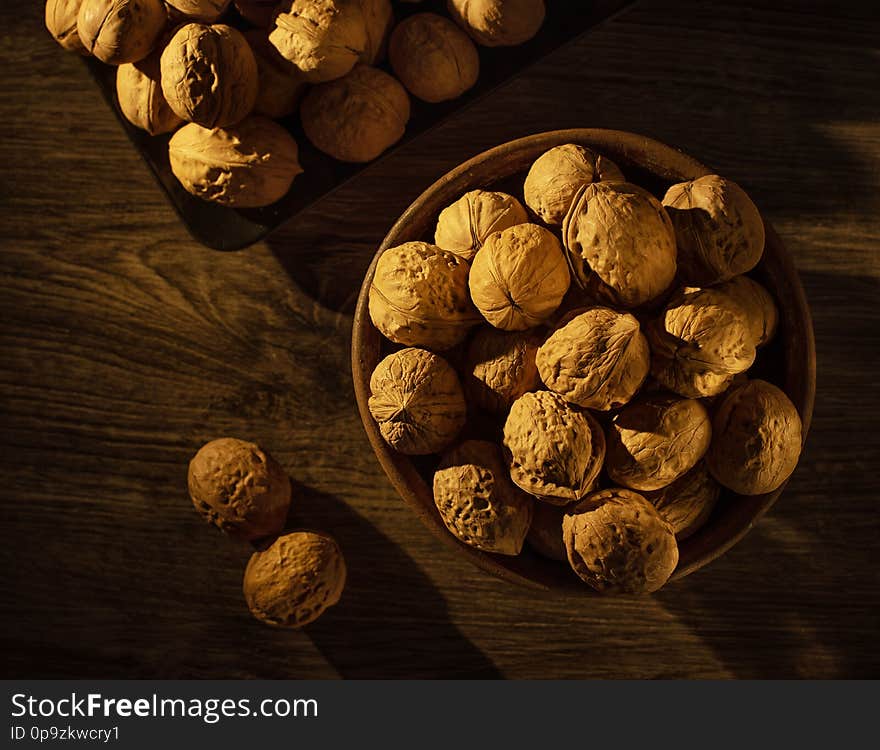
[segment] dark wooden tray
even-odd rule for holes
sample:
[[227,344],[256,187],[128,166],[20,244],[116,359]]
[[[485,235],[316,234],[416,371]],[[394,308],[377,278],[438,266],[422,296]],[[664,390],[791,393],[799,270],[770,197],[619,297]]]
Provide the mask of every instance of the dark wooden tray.
[[[187,193],[171,173],[167,153],[170,135],[151,136],[129,124],[118,108],[115,91],[115,68],[88,57],[85,62],[133,143],[154,174],[187,228],[195,239],[212,248],[224,250],[240,249],[261,239],[278,226],[367,168],[371,164],[346,164],[335,160],[316,150],[305,138],[296,115],[284,121],[298,142],[304,173],[297,177],[289,193],[273,205],[259,209],[233,209],[205,202]],[[412,115],[403,138],[381,158],[475,101],[559,47],[631,4],[632,0],[598,0],[591,2],[549,2],[544,26],[536,37],[523,45],[511,48],[479,48],[481,69],[478,82],[469,92],[454,101],[430,105],[412,98]],[[433,11],[445,14],[445,0],[433,0],[418,4],[395,4],[395,12],[400,19],[415,12]],[[247,23],[231,10],[226,22],[245,29]]]

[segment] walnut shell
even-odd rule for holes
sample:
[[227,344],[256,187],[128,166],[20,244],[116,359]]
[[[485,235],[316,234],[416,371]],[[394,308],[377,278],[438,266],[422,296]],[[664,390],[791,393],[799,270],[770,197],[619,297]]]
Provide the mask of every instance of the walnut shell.
[[303,627],[320,617],[326,609],[338,603],[344,589],[346,578],[346,565],[339,545],[331,536],[318,532],[299,530],[278,537],[268,548],[254,553],[247,564],[243,582],[243,593],[250,612],[257,619],[269,625],[293,628]]
[[762,218],[757,208],[745,192],[736,184],[717,175],[707,175],[689,182],[679,183],[669,188],[663,200],[674,228],[678,249],[679,277],[685,285],[702,286],[713,285],[747,272],[757,265],[763,253],[765,236]]
[[591,490],[602,466],[605,454],[605,441],[602,429],[590,414],[569,404],[560,395],[547,391],[539,391],[523,394],[512,406],[504,426],[504,446],[509,456],[511,477],[518,486],[542,500],[557,505],[564,505],[582,498]]
[[269,28],[276,13],[283,3],[283,0],[234,0],[234,5],[239,14],[252,25],[260,29],[267,29]]
[[709,518],[720,495],[721,487],[711,476],[704,461],[700,461],[694,468],[667,486],[656,491],[643,493],[644,497],[656,507],[661,515],[672,527],[678,541],[688,538],[701,528]]
[[367,162],[377,157],[402,137],[410,115],[409,99],[405,89],[397,80],[383,71],[366,65],[357,65],[347,76],[314,87],[308,92],[301,106],[301,118],[304,131],[316,148],[341,161],[358,163]]
[[636,594],[656,591],[666,583],[678,563],[678,549],[672,527],[644,497],[630,490],[614,488],[595,492],[566,512],[563,522],[563,536],[571,566],[579,577],[599,592]]
[[771,492],[779,488],[789,477],[796,467],[802,447],[802,423],[797,409],[784,392],[771,383],[755,379],[730,391],[723,399],[713,415],[713,439],[707,457],[708,470],[724,486],[742,495],[757,495]]
[[232,438],[220,438],[205,444],[190,461],[188,472],[188,489],[194,507],[207,520],[231,536],[250,541],[279,533],[285,524],[291,499],[291,487],[289,478],[281,466],[256,444]]
[[77,28],[77,18],[82,0],[48,0],[45,9],[45,22],[47,29],[58,43],[65,49],[87,55],[88,51],[79,36]]
[[230,126],[243,120],[254,109],[259,89],[258,70],[255,57],[244,36],[234,28],[223,24],[209,25],[190,23],[182,26],[174,33],[161,55],[161,79],[163,92],[170,107],[182,119],[210,128]]
[[116,77],[117,97],[120,109],[130,123],[152,135],[170,132],[183,124],[183,120],[177,116],[168,104],[162,92],[160,77],[159,52],[158,50],[136,63],[124,63],[117,68]]
[[561,245],[551,232],[535,224],[519,224],[488,236],[474,258],[469,279],[471,297],[478,310],[491,325],[506,330],[523,330],[540,324],[551,316],[559,306],[570,284],[570,274]]
[[513,46],[521,44],[535,36],[543,24],[545,15],[545,4],[543,0],[448,0],[448,10],[453,19],[478,43],[485,46]]
[[188,19],[209,23],[214,23],[225,13],[230,3],[230,0],[164,0],[172,8]]
[[770,341],[775,334],[778,323],[778,311],[770,292],[757,282],[745,276],[737,276],[716,288],[732,297],[744,314],[752,338],[756,346],[760,346]]
[[567,554],[562,532],[562,523],[565,513],[565,507],[551,505],[544,502],[536,502],[534,506],[532,521],[526,538],[527,544],[544,557],[561,562],[567,562]]
[[307,85],[298,69],[280,55],[274,46],[270,44],[266,32],[257,28],[243,32],[245,37],[254,54],[258,71],[258,92],[253,112],[276,119],[280,119],[291,115],[296,109]]
[[530,525],[535,500],[511,482],[500,448],[491,442],[472,440],[461,444],[444,453],[433,479],[433,495],[435,504],[448,530],[464,543],[481,550],[506,555],[519,555]]
[[468,35],[447,18],[431,13],[418,13],[407,18],[397,26],[392,34],[389,47],[389,59],[395,74],[411,94],[422,100],[433,103],[455,99],[476,84],[479,73],[479,58],[476,48]]
[[205,200],[240,208],[265,206],[274,203],[287,193],[295,177],[302,172],[298,160],[297,144],[287,130],[270,119],[254,114],[233,127],[208,129],[194,123],[187,124],[173,135],[168,146],[171,170],[187,191]]
[[583,288],[597,282],[600,290],[610,302],[625,307],[636,307],[656,299],[671,285],[676,272],[676,246],[671,224],[660,202],[646,190],[625,182],[592,182],[578,191],[563,222],[562,236],[575,279]]
[[288,0],[274,18],[269,34],[270,41],[284,58],[290,61],[300,70],[307,81],[314,83],[330,81],[344,76],[352,70],[364,54],[368,43],[365,18],[359,0]]
[[704,406],[696,400],[665,396],[650,396],[631,403],[615,414],[606,432],[606,452],[605,469],[613,482],[640,491],[656,490],[668,485],[686,473],[702,459],[709,447],[712,434],[709,416]]
[[573,144],[566,144],[549,149],[532,164],[524,184],[525,203],[546,223],[552,225],[561,225],[578,191],[587,184],[600,181],[625,181],[624,176],[614,162],[585,147]]
[[87,51],[105,63],[116,65],[128,62],[136,62],[147,56],[155,46],[165,26],[167,18],[165,6],[162,0],[82,0],[77,17],[77,29],[81,40]]
[[369,409],[387,443],[398,452],[410,455],[423,455],[437,452],[450,445],[465,424],[466,406],[461,386],[456,372],[444,358],[422,349],[406,348],[390,354],[379,362],[371,376],[370,384],[371,394],[368,403]]
[[465,368],[467,375],[464,382],[465,392],[471,402],[485,411],[500,414],[506,414],[513,402],[525,393],[536,389],[541,385],[535,360],[542,336],[534,331],[503,331],[490,327],[483,327],[476,332],[468,347]]
[[526,211],[517,199],[505,193],[480,190],[468,191],[459,199],[442,210],[438,218],[434,238],[435,244],[450,252],[460,255],[470,262],[490,234],[501,231],[515,225],[527,223],[528,217]]
[[648,325],[646,330],[652,356],[651,373],[664,387],[681,395],[692,398],[717,395],[727,388],[735,375],[748,369],[755,360],[755,346],[743,312],[730,296],[716,289],[685,288],[676,292],[659,317]]
[[464,339],[470,328],[480,319],[468,296],[467,282],[469,267],[466,261],[435,246],[422,242],[409,242],[386,250],[378,260],[369,293],[368,307],[372,322],[380,332],[392,341],[407,345],[417,345],[439,350],[450,348]]
[[364,17],[366,36],[366,45],[359,60],[369,65],[377,65],[384,57],[388,44],[388,40],[394,24],[394,15],[390,0],[360,0],[361,8]]
[[593,307],[563,319],[561,325],[551,334],[538,351],[536,362],[542,380],[546,386],[573,404],[605,411],[627,403],[634,395],[649,374],[650,358],[647,340],[641,331],[638,320],[630,314],[617,312],[607,307]]

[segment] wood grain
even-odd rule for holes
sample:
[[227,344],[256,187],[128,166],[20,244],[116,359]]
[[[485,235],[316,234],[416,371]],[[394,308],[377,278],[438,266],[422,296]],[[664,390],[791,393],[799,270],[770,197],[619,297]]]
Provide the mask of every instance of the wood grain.
[[[0,111],[2,115],[0,210],[0,459],[6,479],[0,510],[5,595],[0,608],[5,676],[60,677],[876,677],[880,673],[877,467],[880,463],[877,380],[880,339],[880,111],[876,13],[817,2],[734,3],[641,3],[367,172],[257,246],[233,254],[207,250],[189,239],[77,58],[63,53],[42,29],[42,5],[15,0],[0,6]],[[361,278],[379,241],[402,210],[432,181],[469,156],[514,137],[561,127],[607,127],[640,132],[681,148],[744,185],[794,254],[813,310],[819,367],[816,409],[806,452],[782,499],[744,541],[715,563],[649,598],[583,599],[521,590],[487,576],[436,541],[397,497],[372,455],[355,407],[348,362],[351,312]],[[249,617],[239,590],[247,551],[200,523],[185,494],[186,462],[204,440],[227,434],[260,441],[292,473],[298,489],[291,523],[326,529],[340,537],[352,574],[342,602],[305,633],[265,629]]]

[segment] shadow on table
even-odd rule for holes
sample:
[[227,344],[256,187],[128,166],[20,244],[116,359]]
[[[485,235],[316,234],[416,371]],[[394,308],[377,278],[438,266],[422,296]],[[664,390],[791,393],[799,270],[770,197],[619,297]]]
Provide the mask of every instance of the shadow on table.
[[880,575],[877,568],[880,534],[880,516],[877,512],[876,472],[880,459],[876,422],[880,404],[876,383],[880,360],[880,333],[874,325],[876,300],[880,298],[880,282],[874,279],[832,274],[805,273],[801,275],[813,312],[818,364],[817,395],[812,426],[798,470],[778,503],[741,544],[728,554],[737,556],[735,567],[723,560],[658,594],[656,599],[712,648],[727,669],[740,678],[795,677],[869,678],[880,674],[880,651],[875,644],[880,627]]
[[476,678],[489,679],[501,677],[495,665],[461,633],[451,621],[445,600],[415,562],[392,541],[338,498],[292,480],[294,488],[294,501],[288,523],[289,528],[325,528],[338,539],[345,555],[348,573],[346,587],[339,604],[327,611],[317,623],[306,631],[321,653],[343,678],[382,678]]

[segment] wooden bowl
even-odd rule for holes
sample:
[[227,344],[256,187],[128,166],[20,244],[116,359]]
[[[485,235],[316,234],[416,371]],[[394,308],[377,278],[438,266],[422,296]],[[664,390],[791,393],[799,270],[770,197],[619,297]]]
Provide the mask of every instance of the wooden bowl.
[[[431,497],[431,460],[413,459],[395,452],[384,441],[368,409],[370,375],[378,362],[394,348],[373,326],[368,313],[368,294],[379,256],[388,248],[413,240],[431,241],[438,213],[472,188],[494,188],[522,197],[522,183],[531,164],[549,148],[568,143],[582,144],[612,159],[620,166],[629,181],[647,188],[660,198],[669,185],[712,173],[711,169],[679,151],[654,140],[627,132],[597,129],[574,129],[542,133],[512,141],[476,156],[442,177],[413,202],[386,236],[364,278],[354,318],[352,349],[353,381],[360,414],[373,450],[396,490],[426,526],[440,538],[483,569],[507,581],[539,589],[569,589],[591,594],[593,590],[578,579],[566,564],[543,558],[525,544],[521,556],[509,557],[480,551],[458,541],[445,527]],[[761,350],[751,374],[775,383],[785,391],[800,412],[806,439],[815,397],[815,349],[810,313],[793,260],[770,225],[765,220],[766,244],[762,261],[752,274],[774,294],[780,313],[779,329],[774,341]],[[711,562],[732,547],[775,502],[784,488],[759,496],[738,496],[725,490],[709,521],[696,534],[680,543],[680,559],[672,579],[683,577]]]

